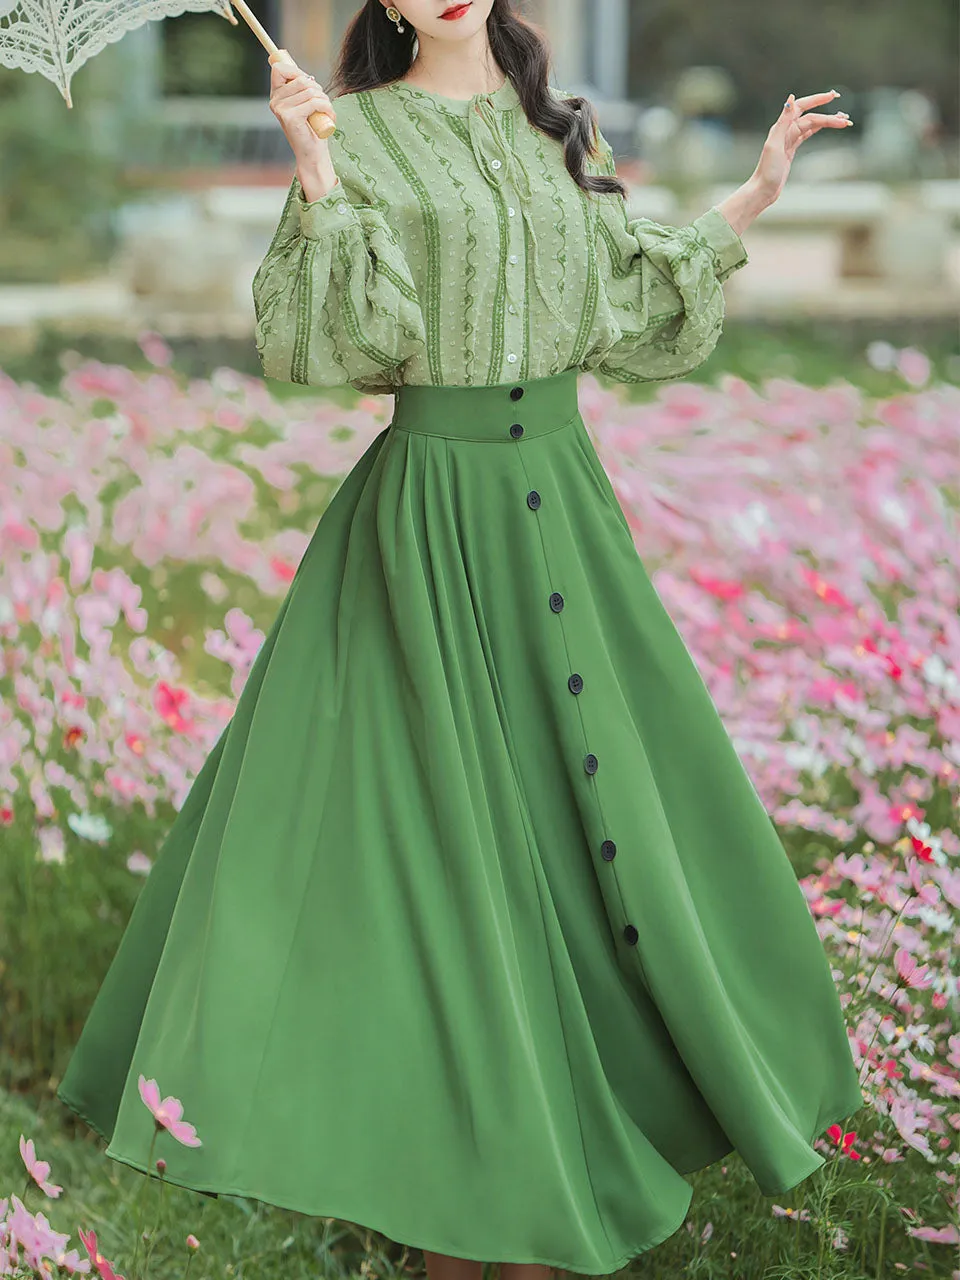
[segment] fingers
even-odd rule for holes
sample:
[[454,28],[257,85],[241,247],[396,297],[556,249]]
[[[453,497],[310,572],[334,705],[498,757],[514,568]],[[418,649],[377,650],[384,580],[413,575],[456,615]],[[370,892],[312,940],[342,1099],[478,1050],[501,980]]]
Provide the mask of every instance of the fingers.
[[292,107],[296,108],[307,102],[314,103],[314,109],[324,110],[336,121],[336,114],[331,100],[313,76],[287,66],[274,60],[275,56],[271,55],[275,75],[279,72],[279,78],[272,82],[270,106],[275,115]]
[[[794,100],[794,104],[800,111],[804,111],[813,106],[817,106],[833,100],[836,96],[840,96],[837,90],[831,90],[817,94],[808,95]],[[793,96],[791,93],[790,97],[792,100]]]
[[331,116],[336,123],[335,113],[326,94],[316,89],[308,89],[284,99],[275,105],[273,112],[281,124],[297,121],[301,118],[306,119],[316,111],[320,111]]
[[779,116],[768,132],[768,137],[774,137],[786,133],[790,126],[797,118],[797,114],[794,108],[793,95],[790,95],[783,105]]
[[314,76],[301,70],[282,49],[275,53],[270,53],[268,60],[272,66],[271,77],[271,93],[276,92],[277,96],[285,96],[285,92],[290,86],[299,89],[309,84],[318,84]]
[[805,136],[823,127],[842,128],[852,125],[853,121],[844,113],[833,115],[810,113],[798,119],[797,123],[801,133]]
[[[831,90],[824,93],[804,96],[798,99],[792,93],[788,96],[781,113],[781,118],[794,119],[799,120],[801,113],[808,110],[811,106],[820,105],[831,101],[839,95],[837,91]],[[836,118],[849,119],[846,112],[839,111]],[[835,118],[821,115],[816,118],[823,120]]]
[[304,72],[278,64],[274,64],[274,69],[271,75],[271,89],[282,90],[285,86],[315,83],[315,79]]
[[302,73],[300,69],[285,50],[280,50],[269,55],[268,60],[274,70],[271,76],[273,82],[282,82]]
[[279,106],[279,112],[286,113],[297,110],[306,104],[310,104],[312,110],[306,114],[311,114],[313,110],[321,110],[328,114],[335,120],[335,113],[328,97],[321,91],[307,89],[302,92],[284,100]]
[[[794,94],[789,95],[783,106],[780,115],[770,130],[770,135],[786,135],[792,125],[796,125],[803,138],[823,127],[844,128],[853,123],[845,111],[839,111],[834,115],[815,113],[802,114],[803,110],[813,105],[831,101],[839,94],[832,90],[826,93],[810,95],[797,99]],[[808,126],[807,121],[813,122],[813,127]]]

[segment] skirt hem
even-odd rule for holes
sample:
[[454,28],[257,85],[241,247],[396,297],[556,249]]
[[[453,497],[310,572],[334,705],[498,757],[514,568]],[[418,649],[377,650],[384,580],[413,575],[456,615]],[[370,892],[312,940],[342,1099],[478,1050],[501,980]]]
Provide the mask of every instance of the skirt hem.
[[[339,1212],[319,1212],[288,1203],[271,1200],[244,1188],[225,1188],[221,1186],[202,1186],[196,1181],[187,1181],[167,1175],[162,1181],[196,1192],[239,1196],[312,1217],[331,1218],[377,1232],[397,1244],[472,1261],[544,1265],[586,1276],[610,1276],[635,1258],[662,1243],[679,1230],[686,1218],[693,1195],[691,1186],[681,1215],[666,1229],[638,1244],[611,1262],[607,1270],[595,1270],[554,1258],[526,1255],[522,1257],[496,1258],[448,1244],[419,1243],[410,1239],[404,1240],[390,1230]],[[75,1103],[57,1090],[57,1097],[109,1144],[112,1139]],[[815,1153],[819,1162],[800,1175],[786,1181],[781,1187],[761,1194],[776,1195],[793,1188],[825,1163],[825,1157]],[[151,1177],[160,1176],[139,1161],[108,1149],[104,1153],[110,1158]],[[682,1176],[708,1168],[724,1156],[736,1153],[736,1148],[732,1147],[705,1163],[689,1170],[678,1170]],[[852,1113],[846,1107],[842,1114],[828,1116],[821,1129],[849,1118]]]
[[[793,1189],[813,1173],[822,1168],[827,1161],[827,1157],[813,1149],[812,1145],[829,1126],[852,1118],[866,1104],[861,1100],[860,1106],[852,1109],[848,1106],[828,1112],[824,1120],[818,1123],[817,1130],[810,1142],[814,1162],[808,1165],[803,1172],[795,1172],[786,1176],[775,1186],[765,1191],[760,1185],[755,1176],[751,1174],[757,1184],[760,1194],[766,1197],[781,1195]],[[682,1176],[687,1176],[707,1168],[727,1156],[738,1153],[736,1146],[730,1146],[709,1159],[690,1167],[684,1168],[673,1165]]]

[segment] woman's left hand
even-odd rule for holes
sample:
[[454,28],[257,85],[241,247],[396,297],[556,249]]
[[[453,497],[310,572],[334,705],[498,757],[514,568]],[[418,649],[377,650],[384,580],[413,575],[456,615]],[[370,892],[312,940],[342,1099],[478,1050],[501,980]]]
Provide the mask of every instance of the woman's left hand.
[[753,179],[754,186],[762,193],[766,203],[771,204],[779,197],[787,178],[796,151],[803,141],[822,128],[845,128],[853,123],[844,111],[833,114],[802,114],[810,108],[830,102],[839,94],[831,90],[824,93],[810,95],[796,99],[792,93],[785,102],[781,115],[769,130]]

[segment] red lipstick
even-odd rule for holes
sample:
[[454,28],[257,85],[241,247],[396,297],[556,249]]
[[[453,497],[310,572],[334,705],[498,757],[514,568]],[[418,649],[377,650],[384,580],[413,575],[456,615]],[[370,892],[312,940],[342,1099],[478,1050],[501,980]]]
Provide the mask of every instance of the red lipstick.
[[442,19],[452,20],[456,19],[464,15],[470,7],[470,2],[455,5],[443,12],[440,16]]

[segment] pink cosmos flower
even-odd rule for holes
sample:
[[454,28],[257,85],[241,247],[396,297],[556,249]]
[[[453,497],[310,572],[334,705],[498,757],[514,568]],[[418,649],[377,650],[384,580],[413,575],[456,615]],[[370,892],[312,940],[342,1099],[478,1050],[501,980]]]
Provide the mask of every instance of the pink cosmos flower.
[[933,980],[928,971],[928,965],[919,966],[916,958],[903,948],[898,948],[894,957],[895,968],[904,986],[916,989],[921,989],[929,987]]
[[803,567],[800,574],[823,603],[835,604],[843,608],[852,609],[853,605],[850,599],[838,588],[827,581],[816,572]]
[[98,1250],[96,1231],[85,1232],[78,1228],[78,1234],[94,1265],[101,1280],[126,1280],[123,1276],[116,1272],[112,1264]]
[[742,597],[744,593],[743,583],[733,580],[720,579],[693,568],[690,572],[690,578],[705,590],[719,599],[726,600],[733,600]]
[[932,371],[932,366],[928,357],[922,352],[912,347],[905,347],[898,352],[896,360],[896,367],[901,376],[912,386],[919,387],[928,382]]
[[153,331],[144,331],[138,337],[137,342],[148,361],[158,367],[165,367],[171,365],[174,353],[168,344],[160,335]]
[[950,1244],[955,1245],[960,1243],[960,1234],[956,1225],[951,1224],[942,1228],[925,1227],[907,1228],[908,1234],[917,1239],[932,1243]]
[[50,1169],[50,1163],[37,1159],[33,1139],[26,1140],[21,1133],[19,1144],[20,1153],[29,1174],[44,1193],[52,1198],[57,1198],[63,1190],[62,1186],[56,1185],[47,1180]]
[[157,710],[166,723],[179,732],[188,732],[192,726],[192,722],[182,715],[181,708],[189,701],[189,696],[186,690],[174,688],[162,680],[157,683],[154,695],[154,703]]
[[270,566],[274,573],[284,582],[291,582],[295,574],[296,566],[275,555],[270,561]]
[[72,1249],[55,1254],[55,1260],[59,1267],[69,1274],[87,1274],[90,1270],[90,1261],[86,1259],[81,1259],[78,1249]]
[[202,1145],[194,1126],[182,1120],[183,1109],[182,1104],[176,1097],[169,1096],[161,1101],[159,1088],[155,1079],[147,1080],[141,1073],[138,1078],[138,1086],[141,1098],[152,1114],[158,1126],[168,1129],[174,1138],[186,1146],[197,1147]]
[[913,818],[919,821],[923,819],[923,811],[913,803],[892,805],[889,809],[889,815],[894,821],[899,822],[906,823],[908,819]]

